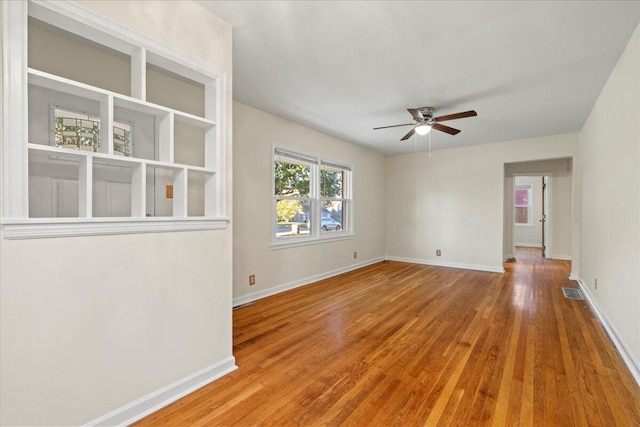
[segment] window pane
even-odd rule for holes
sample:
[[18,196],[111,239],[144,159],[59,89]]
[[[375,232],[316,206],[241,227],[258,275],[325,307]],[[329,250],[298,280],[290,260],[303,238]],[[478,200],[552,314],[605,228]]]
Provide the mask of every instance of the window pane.
[[310,192],[310,175],[311,171],[309,166],[302,164],[289,161],[276,160],[274,166],[274,195],[309,197]]
[[515,192],[515,206],[528,206],[529,202],[529,190],[525,188],[521,189],[516,189]]
[[55,146],[69,149],[98,152],[100,145],[100,118],[81,113],[76,113],[57,108],[54,108],[54,120],[55,122],[54,135]]
[[528,207],[516,207],[515,210],[515,223],[518,224],[528,224]]
[[118,155],[127,157],[131,157],[132,153],[132,146],[131,135],[132,127],[130,123],[122,123],[114,122],[113,127],[113,151],[114,155]]
[[344,171],[329,170],[325,169],[321,169],[321,196],[324,197],[340,198],[343,197],[343,193]]
[[345,229],[346,219],[346,215],[342,215],[346,207],[346,202],[340,201],[325,201],[322,203],[321,214],[321,232],[330,232],[339,231]]
[[311,212],[311,203],[307,200],[299,200],[281,199],[276,201],[276,238],[309,237],[310,235],[312,215]]

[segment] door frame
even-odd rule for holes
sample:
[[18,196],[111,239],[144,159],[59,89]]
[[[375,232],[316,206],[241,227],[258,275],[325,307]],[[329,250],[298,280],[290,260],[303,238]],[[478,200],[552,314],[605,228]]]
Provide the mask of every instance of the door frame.
[[[553,241],[551,224],[553,219],[551,214],[552,210],[551,202],[552,198],[553,174],[550,172],[513,172],[511,176],[513,184],[509,202],[512,210],[511,223],[512,232],[511,233],[511,253],[515,255],[515,228],[515,206],[514,202],[515,186],[515,177],[519,176],[528,177],[547,177],[547,184],[546,189],[543,193],[544,197],[543,206],[544,204],[544,214],[546,219],[543,224],[544,239],[546,247],[544,251],[546,258],[552,258],[553,251],[552,246]],[[538,218],[534,218],[534,222],[538,220]]]

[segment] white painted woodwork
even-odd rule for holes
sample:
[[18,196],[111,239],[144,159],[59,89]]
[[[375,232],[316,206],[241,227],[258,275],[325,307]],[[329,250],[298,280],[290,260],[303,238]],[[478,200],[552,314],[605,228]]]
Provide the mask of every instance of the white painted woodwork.
[[27,77],[25,72],[27,67],[27,53],[25,48],[27,41],[27,26],[26,22],[27,8],[27,2],[10,2],[3,2],[3,125],[3,192],[4,196],[3,207],[3,217],[8,218],[22,218],[28,216],[28,174],[24,172],[28,170],[27,135],[25,131],[28,121],[28,113],[27,106],[24,101],[27,97]]
[[[4,122],[13,126],[4,126],[3,174],[5,198],[3,224],[5,235],[11,238],[36,237],[40,230],[48,236],[57,234],[53,229],[70,211],[66,207],[74,196],[68,196],[69,185],[59,183],[60,178],[73,182],[77,189],[77,221],[98,216],[105,221],[124,221],[136,219],[129,227],[107,227],[109,233],[135,231],[143,221],[152,221],[154,216],[185,218],[192,212],[211,221],[197,223],[198,230],[205,224],[212,228],[224,227],[227,221],[225,208],[224,149],[226,110],[226,74],[170,49],[127,28],[103,19],[77,4],[42,0],[33,0],[28,2],[3,2],[3,30]],[[88,50],[94,42],[104,47],[107,56],[117,51],[130,59],[130,96],[100,87],[100,77],[92,78],[88,84],[28,66],[28,15],[78,36],[74,43],[90,40]],[[54,108],[100,117],[100,152],[95,153],[56,147],[52,131]],[[201,107],[192,109],[182,100],[178,107],[186,106],[187,112],[172,108],[160,99],[161,106],[147,101],[147,75],[150,65],[153,70],[186,79],[204,91],[204,115],[200,116]],[[113,123],[124,123],[132,126],[132,156],[126,157],[114,152]],[[69,162],[78,165],[77,176],[64,178],[55,175],[54,170],[71,167]],[[71,233],[76,229],[84,235],[93,222],[86,222],[80,227],[70,227],[66,219],[63,233]],[[176,144],[176,122],[187,131]],[[166,200],[166,185],[174,185],[174,200]],[[116,170],[124,171],[126,178],[103,178]],[[31,152],[34,156],[34,173],[29,170]],[[176,164],[176,150],[181,150],[181,164]],[[178,230],[196,224],[182,221]],[[139,227],[144,233],[157,228]],[[38,34],[42,37],[46,30],[40,28]],[[49,221],[44,229],[41,220]],[[29,189],[37,193],[31,198]],[[65,207],[62,212],[55,204]],[[51,206],[36,206],[40,203]]]
[[113,128],[114,116],[114,100],[112,95],[107,95],[106,102],[101,102],[100,107],[101,134],[100,139],[100,152],[110,155],[114,155],[113,144],[113,132],[110,130]]
[[143,47],[138,47],[131,56],[131,96],[144,101],[146,100],[146,51]]
[[146,217],[146,200],[145,196],[146,182],[146,163],[142,163],[133,168],[133,172],[131,190],[131,217]]
[[91,218],[93,209],[93,156],[86,156],[80,161],[79,178],[78,182],[79,186],[78,208],[80,218],[81,217]]
[[173,190],[173,215],[177,217],[187,217],[188,195],[188,168],[182,168],[174,171]]
[[173,163],[174,155],[174,114],[170,112],[159,118],[159,129],[158,133],[159,141],[159,160],[169,163]]

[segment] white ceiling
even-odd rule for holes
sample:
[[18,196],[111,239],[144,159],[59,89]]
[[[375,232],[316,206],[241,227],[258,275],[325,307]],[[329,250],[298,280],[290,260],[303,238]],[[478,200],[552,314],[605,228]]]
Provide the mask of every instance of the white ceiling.
[[640,21],[640,1],[238,1],[203,1],[202,5],[233,25],[234,51],[233,92],[236,100],[344,140],[365,146],[385,154],[426,150],[428,136],[399,141],[412,127],[372,131],[373,127],[413,122],[405,108],[436,107],[436,116],[474,109],[479,116],[444,123],[463,131],[455,136],[435,131],[431,133],[433,149],[445,148],[573,132],[580,130],[613,68]]

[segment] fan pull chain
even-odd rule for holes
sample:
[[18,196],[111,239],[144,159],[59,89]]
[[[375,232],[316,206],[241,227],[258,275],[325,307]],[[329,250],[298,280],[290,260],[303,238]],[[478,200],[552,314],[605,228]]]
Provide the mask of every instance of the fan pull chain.
[[428,141],[428,156],[430,159],[431,155],[431,132],[429,132]]

